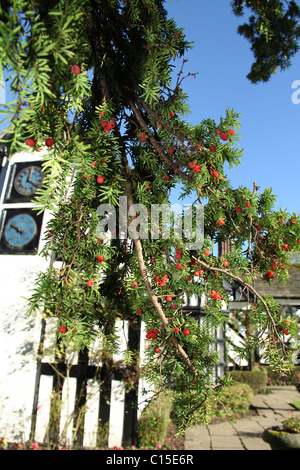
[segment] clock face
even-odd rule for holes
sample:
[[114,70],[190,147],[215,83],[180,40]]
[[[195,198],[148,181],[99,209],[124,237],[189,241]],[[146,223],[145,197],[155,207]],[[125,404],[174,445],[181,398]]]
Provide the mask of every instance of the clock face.
[[25,214],[20,213],[10,218],[7,222],[5,226],[3,236],[8,245],[14,248],[20,248],[24,247],[30,243],[36,235],[37,231],[37,225],[35,219],[29,214],[23,213]]
[[14,187],[18,194],[25,196],[33,196],[37,189],[41,188],[44,177],[42,170],[37,166],[30,165],[23,168],[19,171],[15,177],[14,182]]
[[42,170],[42,161],[37,161],[35,162],[18,162],[10,166],[10,175],[5,194],[4,203],[16,203],[31,202],[34,198],[36,192],[43,184],[45,175]]
[[3,211],[0,225],[0,254],[37,254],[40,238],[43,218],[43,214],[37,214],[33,209],[6,209]]

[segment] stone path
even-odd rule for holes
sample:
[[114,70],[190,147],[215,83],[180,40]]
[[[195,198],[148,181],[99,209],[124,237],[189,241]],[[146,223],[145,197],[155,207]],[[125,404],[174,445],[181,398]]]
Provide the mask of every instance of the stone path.
[[279,387],[270,387],[271,393],[255,395],[252,405],[257,410],[257,415],[239,419],[234,423],[227,421],[215,424],[210,424],[206,426],[199,426],[191,428],[186,431],[185,446],[185,450],[271,450],[270,446],[262,440],[262,434],[264,430],[269,427],[278,425],[285,419],[291,416],[291,412],[297,413],[296,409],[289,404],[300,399],[300,395],[295,386],[283,386]]

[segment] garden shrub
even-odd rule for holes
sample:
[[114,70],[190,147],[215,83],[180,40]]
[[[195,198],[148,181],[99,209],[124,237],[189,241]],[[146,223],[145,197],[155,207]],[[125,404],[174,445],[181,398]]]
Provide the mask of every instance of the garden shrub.
[[274,371],[270,368],[267,369],[268,371],[269,382],[273,384],[274,385],[283,385],[281,384],[289,385],[293,385],[295,381],[295,377],[300,371],[300,366],[296,366],[290,373],[286,373],[285,375],[276,371]]
[[154,447],[163,442],[166,436],[168,425],[170,420],[171,404],[170,394],[167,394],[156,399],[152,399],[147,407],[142,412],[138,422],[137,434],[139,442],[139,446],[143,446],[149,448]]
[[268,379],[267,371],[261,367],[257,367],[252,370],[248,371],[234,371],[230,374],[234,381],[247,384],[250,386],[255,394],[261,392],[266,388]]
[[254,397],[254,393],[252,389],[248,384],[235,382],[231,385],[225,389],[224,389],[220,398],[220,402],[215,402],[213,406],[213,412],[214,416],[219,417],[231,416],[240,415],[247,413],[252,402]]

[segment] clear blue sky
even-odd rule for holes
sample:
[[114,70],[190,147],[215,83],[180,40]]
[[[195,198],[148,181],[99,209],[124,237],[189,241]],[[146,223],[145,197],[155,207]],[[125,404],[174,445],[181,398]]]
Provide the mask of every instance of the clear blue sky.
[[193,49],[186,54],[185,72],[198,73],[195,80],[192,76],[183,82],[183,89],[189,96],[189,102],[192,113],[186,117],[189,122],[197,124],[204,118],[211,118],[219,122],[220,116],[224,116],[227,107],[241,113],[240,146],[244,151],[242,165],[229,171],[228,175],[234,187],[243,185],[252,189],[254,180],[263,188],[272,187],[277,199],[276,209],[283,208],[290,212],[300,213],[300,105],[292,104],[292,95],[296,90],[292,88],[292,83],[300,78],[300,53],[294,56],[291,68],[286,71],[273,74],[270,82],[254,85],[246,78],[253,62],[253,58],[249,42],[237,34],[237,28],[244,20],[233,15],[229,0],[167,0],[165,6],[168,12],[168,16],[174,18],[178,26],[184,28],[187,40],[194,42]]

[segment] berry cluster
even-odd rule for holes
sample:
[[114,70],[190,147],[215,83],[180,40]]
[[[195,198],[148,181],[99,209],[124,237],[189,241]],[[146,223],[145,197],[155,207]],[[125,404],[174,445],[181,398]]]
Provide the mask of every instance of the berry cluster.
[[146,336],[147,339],[157,339],[157,338],[159,331],[158,329],[148,329]]
[[109,132],[115,127],[115,123],[112,121],[103,121],[101,124],[101,125],[103,128],[104,132],[110,133]]
[[221,295],[219,291],[211,290],[211,293],[210,298],[213,299],[213,298],[217,300],[219,300],[221,297]]
[[155,281],[156,281],[159,287],[163,287],[169,280],[167,276],[165,275],[160,278],[157,274],[155,277]]

